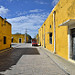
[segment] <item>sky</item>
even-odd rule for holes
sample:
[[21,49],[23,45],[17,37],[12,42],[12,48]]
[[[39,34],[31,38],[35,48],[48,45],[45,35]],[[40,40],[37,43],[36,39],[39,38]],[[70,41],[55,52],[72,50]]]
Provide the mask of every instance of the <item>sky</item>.
[[46,19],[52,10],[59,0],[0,0],[0,16],[4,17],[2,18],[7,18],[7,21],[12,24],[12,34],[14,34],[18,32],[18,33],[25,34],[25,30],[27,29],[27,33],[30,35],[31,35],[32,38],[36,36],[35,35],[38,33],[38,29],[42,26],[43,23]]

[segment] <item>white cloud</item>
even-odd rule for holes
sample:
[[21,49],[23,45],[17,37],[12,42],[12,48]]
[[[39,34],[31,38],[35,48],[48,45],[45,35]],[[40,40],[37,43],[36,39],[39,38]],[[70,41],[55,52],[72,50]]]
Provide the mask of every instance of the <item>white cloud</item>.
[[19,16],[25,15],[27,12],[25,11],[23,12],[16,12],[16,15]]
[[43,13],[41,14],[32,14],[24,16],[17,17],[9,19],[8,20],[12,25],[12,32],[14,33],[18,32],[25,33],[25,30],[27,27],[28,31],[28,32],[33,38],[34,34],[38,33],[38,28],[40,28],[40,27],[43,23],[49,14],[50,13]]
[[48,3],[40,1],[35,1],[36,3],[41,4],[48,4]]
[[26,11],[20,12],[16,12],[17,17],[18,16],[22,16],[27,14],[28,13],[38,13],[43,11],[45,10],[39,9],[35,9],[33,10]]
[[60,0],[53,0],[52,4],[53,4],[54,7],[58,2]]
[[6,8],[2,6],[0,6],[0,16],[2,16],[6,15],[9,10]]
[[33,10],[28,11],[30,12],[40,12],[44,10],[41,9],[35,9]]

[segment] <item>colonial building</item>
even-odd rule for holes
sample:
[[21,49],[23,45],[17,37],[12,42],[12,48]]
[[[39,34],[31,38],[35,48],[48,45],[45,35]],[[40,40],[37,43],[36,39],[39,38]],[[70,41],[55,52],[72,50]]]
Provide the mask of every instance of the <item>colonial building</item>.
[[28,37],[26,36],[25,38],[25,34],[12,34],[12,43],[25,43],[25,39],[26,37],[26,42],[28,42]]
[[39,42],[39,35],[37,33],[36,38],[38,44]]
[[3,19],[0,15],[0,50],[7,49],[5,48],[10,48],[11,44],[11,24],[10,23],[5,20],[7,19]]
[[60,0],[56,6],[54,8],[48,17],[40,28],[39,31],[39,44],[44,47],[51,51],[51,52],[55,53],[61,57],[68,60],[74,61],[75,59],[75,0]]

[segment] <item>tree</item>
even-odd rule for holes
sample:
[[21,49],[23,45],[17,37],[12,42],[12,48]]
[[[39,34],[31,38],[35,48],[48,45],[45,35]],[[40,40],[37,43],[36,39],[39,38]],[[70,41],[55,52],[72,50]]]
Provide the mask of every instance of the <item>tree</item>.
[[22,34],[20,33],[16,32],[18,33],[15,34]]
[[30,43],[32,38],[29,34],[25,34],[28,36],[28,42]]

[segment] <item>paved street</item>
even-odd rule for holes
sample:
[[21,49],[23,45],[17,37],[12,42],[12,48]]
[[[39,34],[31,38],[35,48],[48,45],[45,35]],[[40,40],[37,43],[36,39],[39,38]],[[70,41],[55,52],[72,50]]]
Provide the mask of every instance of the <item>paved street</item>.
[[0,75],[67,75],[67,73],[63,70],[53,61],[52,60],[52,59],[47,56],[44,52],[45,51],[43,51],[38,47],[32,47],[31,44],[17,44],[16,48],[15,45],[14,48],[16,49],[13,49],[11,50],[0,54]]

